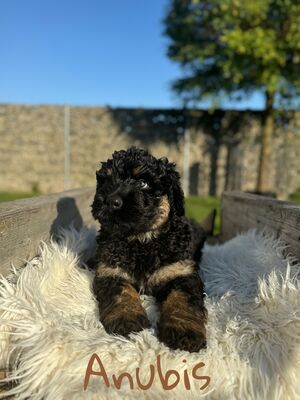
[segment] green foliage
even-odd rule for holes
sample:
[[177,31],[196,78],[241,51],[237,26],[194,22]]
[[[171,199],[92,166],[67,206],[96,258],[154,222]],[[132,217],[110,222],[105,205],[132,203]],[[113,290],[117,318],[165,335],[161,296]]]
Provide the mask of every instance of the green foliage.
[[202,197],[190,196],[185,199],[186,211],[186,215],[190,218],[194,219],[198,222],[202,222],[209,214],[213,209],[217,209],[217,215],[216,217],[214,233],[215,235],[220,233],[220,199],[216,197]]
[[168,51],[169,57],[183,67],[184,77],[176,81],[173,86],[176,91],[183,95],[187,99],[201,99],[206,96],[221,96],[225,94],[234,97],[235,94],[248,93],[258,89],[263,90],[272,97],[276,94],[285,98],[299,93],[300,83],[300,2],[296,0],[172,0],[165,19],[165,33],[170,39]]

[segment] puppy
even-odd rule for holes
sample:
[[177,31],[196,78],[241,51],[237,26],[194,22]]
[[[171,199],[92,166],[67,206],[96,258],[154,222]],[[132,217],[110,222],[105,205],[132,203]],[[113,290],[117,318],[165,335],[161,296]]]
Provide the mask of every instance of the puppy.
[[97,237],[96,273],[93,285],[94,292],[99,304],[100,319],[107,332],[127,336],[132,332],[138,332],[150,326],[146,313],[141,304],[139,294],[143,293],[155,297],[160,309],[160,317],[158,323],[158,338],[171,349],[180,349],[195,353],[206,346],[206,311],[203,300],[203,284],[198,273],[198,264],[195,259],[199,254],[205,240],[204,230],[191,224],[184,216],[184,198],[179,174],[175,169],[175,164],[171,163],[165,158],[156,159],[145,150],[134,148],[114,152],[111,159],[107,160],[96,173],[97,187],[92,207],[93,217],[100,222],[101,228]]

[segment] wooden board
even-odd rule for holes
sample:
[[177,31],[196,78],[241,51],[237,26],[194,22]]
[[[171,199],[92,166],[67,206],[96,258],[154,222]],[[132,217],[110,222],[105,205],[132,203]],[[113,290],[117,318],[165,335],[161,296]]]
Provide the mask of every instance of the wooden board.
[[56,194],[46,195],[22,200],[0,203],[0,273],[6,275],[9,271],[12,262],[16,267],[24,264],[25,261],[37,255],[39,246],[41,240],[48,241],[51,235],[56,237],[59,227],[68,227],[72,222],[77,229],[83,225],[92,226],[97,226],[91,214],[91,206],[95,192],[95,188],[85,188],[83,189],[71,190]]
[[290,253],[296,256],[300,259],[300,203],[293,203],[276,200],[261,196],[239,192],[225,192],[222,197],[221,214],[221,240],[228,240],[238,233],[245,231],[251,228],[265,229],[274,233],[276,237],[280,237],[284,242],[290,245]]

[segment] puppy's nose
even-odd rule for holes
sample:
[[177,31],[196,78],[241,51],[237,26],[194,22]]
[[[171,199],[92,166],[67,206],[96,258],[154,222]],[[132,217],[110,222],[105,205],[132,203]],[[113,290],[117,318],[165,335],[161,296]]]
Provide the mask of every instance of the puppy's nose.
[[117,196],[113,196],[110,200],[110,206],[115,210],[117,210],[121,208],[123,204],[123,202],[121,198],[122,197]]

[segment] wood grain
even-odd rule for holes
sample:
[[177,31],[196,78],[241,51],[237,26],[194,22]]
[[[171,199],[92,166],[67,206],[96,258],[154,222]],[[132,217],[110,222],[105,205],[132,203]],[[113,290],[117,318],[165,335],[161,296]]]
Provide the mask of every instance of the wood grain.
[[59,227],[68,227],[73,223],[77,229],[84,225],[91,226],[96,226],[95,222],[91,214],[91,205],[95,192],[95,188],[84,188],[64,192],[56,194],[46,195],[22,200],[0,203],[0,273],[4,275],[8,273],[12,262],[17,267],[24,264],[26,260],[30,259],[36,255],[41,241],[48,241],[51,236],[56,237],[58,232]]
[[222,197],[221,214],[221,236],[222,240],[228,240],[240,232],[253,228],[264,229],[273,233],[276,237],[280,238],[286,243],[290,245],[290,253],[296,256],[300,259],[300,204],[296,203],[280,201],[261,196],[240,192],[225,192]]

